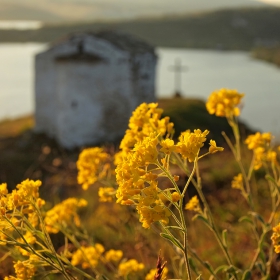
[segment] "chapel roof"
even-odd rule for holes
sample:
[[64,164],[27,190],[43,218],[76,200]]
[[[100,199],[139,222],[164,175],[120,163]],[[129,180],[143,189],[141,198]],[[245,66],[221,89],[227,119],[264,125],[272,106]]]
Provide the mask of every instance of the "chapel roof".
[[90,36],[97,38],[103,39],[111,43],[121,50],[127,51],[131,53],[144,53],[149,52],[154,54],[154,47],[144,41],[129,34],[124,33],[117,31],[103,31],[95,32],[89,31],[91,32],[80,32],[71,34],[61,40],[52,46],[55,47],[59,45],[68,41],[71,43],[75,42],[80,45],[82,45],[84,39]]

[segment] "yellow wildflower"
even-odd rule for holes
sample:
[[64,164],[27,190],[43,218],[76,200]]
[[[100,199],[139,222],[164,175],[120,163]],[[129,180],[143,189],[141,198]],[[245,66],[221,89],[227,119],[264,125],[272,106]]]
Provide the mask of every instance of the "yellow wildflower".
[[142,263],[138,263],[137,260],[133,259],[131,259],[127,261],[120,264],[118,268],[118,274],[125,277],[129,274],[133,272],[137,272],[143,270],[144,268],[144,264]]
[[113,197],[115,197],[116,192],[114,188],[112,187],[100,187],[98,191],[99,199],[100,202],[111,202],[113,201]]
[[47,231],[50,233],[58,233],[61,226],[66,227],[66,226],[70,226],[74,224],[76,226],[80,226],[80,219],[77,213],[78,208],[84,207],[87,205],[87,201],[83,199],[77,200],[79,199],[73,198],[69,198],[56,205],[46,213],[46,216],[44,221],[46,226]]
[[266,160],[276,165],[277,165],[279,164],[277,160],[277,152],[275,151],[270,151],[272,150],[268,151],[266,156]]
[[158,152],[156,147],[158,143],[157,135],[155,133],[151,133],[146,137],[144,137],[142,141],[136,143],[133,150],[134,151],[135,163],[136,163],[140,166],[144,166],[150,164],[148,163],[153,163],[157,160]]
[[136,144],[133,150],[120,160],[117,166],[116,171],[116,180],[118,185],[118,189],[116,195],[117,199],[117,203],[127,204],[127,200],[133,200],[136,204],[139,199],[139,195],[143,189],[148,185],[146,184],[151,184],[157,177],[157,175],[147,171],[146,167],[149,163],[156,162],[158,153],[156,146],[158,142],[156,135],[152,133],[146,137],[140,142]]
[[269,162],[275,165],[279,165],[277,158],[277,152],[273,150],[272,151],[271,142],[273,137],[270,132],[262,133],[258,132],[253,135],[249,135],[245,141],[248,147],[248,149],[253,150],[254,156],[254,160],[253,165],[255,170],[257,170],[262,167],[262,166],[265,162]]
[[114,154],[114,165],[116,166],[121,162],[122,162],[123,157],[127,156],[125,155],[127,154],[123,151],[120,151]]
[[264,133],[257,132],[257,133],[248,136],[245,141],[245,145],[246,143],[248,147],[248,149],[253,150],[257,149],[257,148],[261,147],[266,148],[264,147],[269,147],[272,139],[272,137],[271,133],[268,132]]
[[177,192],[173,192],[171,195],[172,201],[175,202],[179,201],[180,200],[182,196]]
[[105,261],[108,262],[112,261],[113,262],[118,262],[123,256],[123,252],[120,250],[112,250],[112,249],[108,251],[105,254]]
[[12,211],[13,207],[17,207],[30,204],[30,203],[35,202],[38,198],[39,200],[39,187],[41,186],[42,182],[38,180],[36,181],[26,179],[16,186],[17,190],[13,190],[11,194],[8,194],[7,208]]
[[129,128],[126,132],[124,137],[121,142],[120,147],[124,152],[131,150],[137,142],[142,142],[143,138],[149,135],[150,133],[155,132],[155,133],[163,136],[167,133],[171,134],[173,131],[173,123],[169,123],[169,117],[165,117],[161,119],[161,117],[163,110],[156,107],[159,105],[155,103],[146,104],[148,103],[143,103],[137,107],[133,113],[129,121]]
[[171,211],[165,206],[161,204],[157,204],[153,207],[139,204],[137,207],[137,210],[140,216],[139,220],[144,228],[150,228],[151,224],[157,221],[159,221],[165,224],[168,224],[169,220],[169,216],[171,216]]
[[263,162],[265,159],[265,148],[261,147],[257,147],[259,148],[254,149],[254,159],[253,166],[255,170],[257,170],[261,168],[263,164]]
[[210,114],[215,114],[216,116],[223,117],[229,117],[238,116],[240,115],[240,111],[238,107],[236,107],[240,104],[241,100],[244,96],[244,94],[240,93],[236,90],[226,89],[220,89],[220,90],[212,92],[208,99],[206,106],[207,109]]
[[238,189],[243,191],[244,189],[243,181],[243,177],[241,173],[239,173],[236,177],[235,175],[231,183],[231,187],[235,189]]
[[206,130],[203,132],[199,129],[195,129],[194,132],[190,132],[190,130],[181,133],[180,138],[179,136],[179,141],[176,146],[177,148],[177,152],[181,154],[183,158],[185,158],[189,160],[189,162],[193,162],[198,155],[200,148],[204,146],[204,142],[206,141],[206,137],[210,131]]
[[162,148],[161,147],[160,151],[168,155],[172,153],[172,152],[176,150],[176,148],[174,144],[174,141],[170,139],[166,138],[168,139],[162,140],[160,144]]
[[218,147],[216,146],[216,142],[214,140],[210,140],[209,154],[210,153],[212,154],[218,152],[218,151],[222,151],[225,149],[222,147]]
[[36,269],[34,265],[30,264],[28,260],[26,261],[16,261],[18,262],[14,264],[14,267],[16,275],[16,279],[19,280],[28,280],[32,278],[35,275]]
[[[155,278],[156,272],[157,274],[157,269],[155,268],[156,269],[151,269],[147,275],[146,274],[145,280],[154,280]],[[163,280],[165,280],[167,276],[168,272],[168,270],[165,266],[164,268],[160,279]]]
[[195,196],[194,195],[186,205],[185,208],[187,210],[198,212],[202,212],[202,211],[200,207],[199,201],[196,195]]
[[[95,183],[99,178],[99,174],[102,173],[104,166],[107,167],[105,164],[109,157],[109,156],[102,148],[94,147],[95,148],[91,148],[85,149],[80,153],[78,161],[77,160],[78,175],[77,179],[79,184],[82,184],[82,189],[87,190],[89,186]],[[103,175],[104,177],[104,172]]]
[[8,194],[7,184],[6,183],[2,183],[1,185],[0,183],[0,195],[4,195]]
[[96,267],[99,261],[100,257],[104,251],[104,247],[100,244],[96,243],[95,246],[91,246],[87,247],[83,246],[73,253],[71,263],[74,266],[81,265],[83,269],[85,269],[91,267]]
[[276,225],[278,226],[273,227],[273,233],[271,239],[274,246],[274,249],[277,254],[279,254],[280,252],[280,224]]
[[150,206],[150,205],[155,203],[155,202],[158,198],[158,191],[157,184],[158,183],[154,182],[148,187],[144,188],[141,192],[141,197],[139,199],[139,204],[145,205],[146,206]]

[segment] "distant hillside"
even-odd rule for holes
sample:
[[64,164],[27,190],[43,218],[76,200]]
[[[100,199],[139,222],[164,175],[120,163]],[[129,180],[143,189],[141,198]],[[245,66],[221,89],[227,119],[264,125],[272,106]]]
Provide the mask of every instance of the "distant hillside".
[[219,9],[230,8],[253,7],[263,7],[268,5],[254,0],[201,0],[197,1],[189,0],[140,0],[91,0],[18,0],[0,0],[0,19],[13,20],[35,20],[47,22],[86,21],[116,19],[124,19],[147,16],[157,16],[165,14],[191,13],[205,11],[211,11]]
[[58,16],[51,12],[47,10],[43,10],[35,7],[30,7],[26,5],[23,3],[18,3],[4,2],[0,0],[0,19],[3,20],[37,20],[50,22],[61,21],[61,17]]
[[90,30],[108,29],[124,31],[135,35],[147,41],[156,46],[167,47],[190,48],[201,48],[247,50],[260,46],[272,46],[280,43],[280,8],[243,8],[245,9],[224,10],[213,12],[182,16],[164,17],[153,19],[141,19],[137,20],[76,24],[59,24],[47,25],[41,29],[37,30],[23,31],[14,31],[0,30],[0,42],[22,42],[26,41],[41,42],[51,42],[71,32]]

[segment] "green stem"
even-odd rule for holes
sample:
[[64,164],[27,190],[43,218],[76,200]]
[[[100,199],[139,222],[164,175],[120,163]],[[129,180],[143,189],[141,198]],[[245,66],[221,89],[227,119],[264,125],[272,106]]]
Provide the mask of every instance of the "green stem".
[[214,217],[213,219],[212,213],[205,197],[202,191],[201,184],[201,180],[199,172],[198,163],[199,162],[195,161],[197,178],[197,185],[195,184],[196,189],[201,199],[203,204],[207,211],[208,215],[206,215],[210,218],[210,222],[209,226],[210,228],[213,232],[226,258],[229,265],[233,266],[232,260],[231,259],[225,246],[222,241],[214,222]]
[[[188,248],[187,229],[186,224],[183,212],[183,194],[182,197],[180,200],[179,207],[178,212],[179,210],[180,219],[183,226],[182,228],[184,237],[183,237],[184,242],[183,247],[184,249],[183,254],[184,252],[185,263],[187,272],[187,276],[189,280],[193,279],[191,277],[190,267],[188,257]],[[179,194],[181,194],[180,190],[174,179],[168,171],[158,162],[157,163],[158,167],[163,171],[172,183],[174,187]],[[183,192],[184,192],[188,185],[186,184],[186,185]],[[189,184],[191,180],[189,177],[188,184]],[[193,176],[194,172],[192,175]]]
[[43,233],[46,238],[46,244],[51,251],[53,255],[56,259],[60,266],[63,272],[63,274],[68,280],[68,274],[65,269],[64,265],[61,261],[56,252],[50,237],[49,234],[46,229],[45,224],[42,218],[41,212],[36,203],[36,201],[33,201],[33,206],[36,210],[38,217],[40,221],[40,223]]
[[[56,266],[53,262],[50,261],[46,258],[40,254],[37,253],[33,248],[26,240],[19,230],[13,224],[9,219],[4,216],[4,217],[6,220],[16,231],[25,243],[26,245],[34,255],[38,256],[41,260],[42,259],[51,266],[58,270],[61,273],[66,277],[64,278],[71,280],[71,278],[69,278],[66,272],[66,271],[61,268]],[[18,243],[20,247],[20,245],[22,244]]]

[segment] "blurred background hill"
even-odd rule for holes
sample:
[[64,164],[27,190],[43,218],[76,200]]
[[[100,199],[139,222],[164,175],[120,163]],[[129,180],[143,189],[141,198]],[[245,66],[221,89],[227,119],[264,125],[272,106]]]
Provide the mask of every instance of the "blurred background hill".
[[[0,29],[0,42],[52,42],[72,32],[91,30],[98,30],[102,29],[117,30],[130,33],[140,38],[157,47],[197,48],[204,49],[249,50],[260,47],[274,47],[280,43],[280,35],[279,31],[280,21],[280,7],[274,7],[266,5],[262,7],[246,8],[225,9],[214,11],[178,14],[140,18],[124,19],[126,18],[110,20],[106,16],[102,20],[98,20],[93,17],[83,17],[83,21],[64,21],[61,17],[56,14],[52,14],[47,10],[42,10],[42,14],[37,13],[29,7],[27,12],[22,12],[23,16],[35,15],[43,21],[44,18],[49,20],[41,28],[37,29],[20,30],[12,29]],[[1,15],[4,11],[3,7],[0,11],[0,17],[3,18]],[[12,15],[12,13],[7,13],[7,15]]]
[[0,0],[0,16],[1,20],[38,20],[46,22],[79,21],[88,21],[115,19],[122,19],[152,16],[176,13],[190,13],[228,8],[247,7],[261,7],[268,6],[270,2],[266,3],[254,0],[217,0],[213,1],[205,0],[199,0],[195,1],[189,0],[175,0],[171,1],[165,0],[144,0],[140,1],[120,0],[119,1],[111,0],[51,0],[53,1],[45,0],[38,1],[34,0]]

